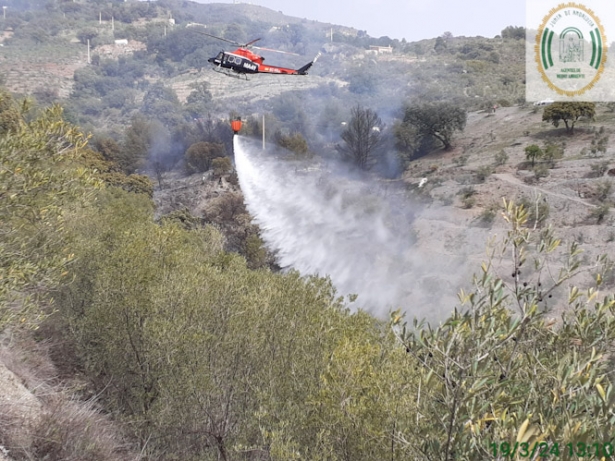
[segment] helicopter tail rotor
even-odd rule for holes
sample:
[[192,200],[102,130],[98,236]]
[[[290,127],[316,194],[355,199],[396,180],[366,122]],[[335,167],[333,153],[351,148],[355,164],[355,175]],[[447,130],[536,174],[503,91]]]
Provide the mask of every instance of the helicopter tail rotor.
[[321,54],[320,51],[315,58],[310,62],[297,70],[297,74],[300,75],[307,75],[307,71],[311,68]]

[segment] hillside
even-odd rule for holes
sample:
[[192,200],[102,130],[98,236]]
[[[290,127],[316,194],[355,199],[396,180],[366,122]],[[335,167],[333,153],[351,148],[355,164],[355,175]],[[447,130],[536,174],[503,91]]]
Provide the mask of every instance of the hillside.
[[[430,316],[446,316],[450,305],[455,303],[458,290],[466,285],[471,276],[485,259],[485,249],[491,238],[503,234],[507,226],[499,214],[504,199],[525,203],[529,207],[539,206],[544,219],[540,225],[551,224],[567,242],[582,242],[587,260],[612,252],[615,238],[612,228],[614,218],[607,212],[612,203],[612,181],[605,172],[614,165],[611,148],[602,153],[591,153],[592,140],[611,135],[615,115],[606,107],[599,109],[596,123],[582,123],[573,137],[541,120],[543,111],[527,107],[499,108],[495,113],[479,111],[469,113],[466,129],[455,139],[455,149],[435,152],[410,163],[400,182],[373,178],[373,185],[390,188],[389,194],[399,196],[418,211],[411,228],[401,230],[415,236],[417,240],[413,247],[413,259],[429,261],[421,267],[422,276],[412,275],[407,284],[421,286],[439,286],[440,310],[438,314],[434,312],[432,292],[425,292],[425,298],[410,297],[414,316],[423,311],[423,304],[431,306]],[[198,217],[207,217],[207,209],[234,191],[226,183],[221,187],[202,185],[199,175],[181,178],[169,174],[166,187],[155,191],[156,207],[164,213],[186,209]],[[563,147],[563,156],[547,167],[538,180],[529,165],[524,149],[533,143],[541,146],[558,145]],[[502,164],[496,157],[503,152],[507,155]],[[444,268],[456,266],[456,271],[451,273]],[[552,307],[563,307],[561,298]],[[609,287],[613,289],[615,280],[609,278]],[[426,181],[422,188],[417,187],[422,180]]]
[[[249,113],[262,111],[273,96],[290,91],[301,96],[306,89],[321,88],[318,92],[310,92],[304,109],[312,114],[322,112],[324,104],[336,102],[345,107],[360,102],[391,117],[404,101],[453,99],[470,108],[500,100],[507,105],[517,103],[523,96],[523,40],[446,36],[414,43],[404,43],[386,38],[373,38],[350,28],[286,16],[263,7],[245,4],[202,4],[164,0],[154,3],[132,2],[110,3],[102,9],[95,2],[83,0],[72,5],[62,4],[41,17],[32,12],[14,12],[0,22],[5,38],[0,51],[7,88],[21,94],[35,94],[44,103],[67,98],[80,122],[97,127],[96,119],[105,120],[105,124],[124,123],[137,111],[150,83],[161,81],[179,91],[181,101],[185,101],[189,83],[206,83],[214,94],[213,103],[203,109],[208,112],[227,112],[231,109],[218,98],[247,93],[254,86],[268,85],[272,91],[256,90],[250,98],[236,97],[232,110]],[[210,70],[206,60],[229,45],[194,32],[198,29],[242,43],[261,37],[260,46],[297,53],[301,56],[282,55],[264,51],[267,60],[275,64],[299,67],[321,52],[321,56],[308,77],[299,82],[276,78],[269,80],[254,75],[255,83],[225,82]],[[139,68],[140,76],[131,77],[124,82],[89,82],[94,88],[75,91],[72,73],[88,65],[86,40],[90,39],[93,70],[101,77],[108,79],[114,75],[99,67],[109,58],[116,59],[124,53],[131,68]],[[133,93],[124,104],[108,100],[107,93],[128,88]],[[147,50],[132,57],[134,48],[113,42],[122,39],[133,40]],[[376,45],[390,47],[392,54],[379,54],[369,48]]]
[[[611,136],[615,115],[607,108],[600,108],[596,123],[581,125],[574,136],[568,136],[563,130],[541,121],[541,109],[537,112],[527,107],[499,108],[496,113],[477,112],[469,114],[467,129],[459,138],[453,151],[428,155],[410,166],[404,175],[405,182],[417,185],[422,178],[428,178],[425,193],[432,201],[433,218],[429,212],[424,221],[419,220],[419,241],[424,252],[442,253],[460,257],[470,257],[471,261],[466,270],[472,272],[485,257],[484,249],[491,236],[502,234],[506,226],[499,213],[503,199],[525,202],[530,208],[537,206],[546,217],[542,225],[550,224],[568,242],[583,243],[585,260],[592,260],[601,254],[612,254],[614,250],[613,217],[607,213],[612,203],[612,180],[605,171],[613,166],[613,151],[609,148],[603,153],[591,153],[592,142],[603,136]],[[531,169],[524,150],[528,145],[536,144],[544,149],[549,143],[563,147],[563,156],[539,178]],[[496,155],[503,152],[508,156],[504,164],[498,165]],[[552,307],[562,308],[566,303],[553,302]],[[608,289],[615,288],[610,278]]]
[[[73,460],[120,461],[347,459],[351,461],[449,459],[468,461],[506,457],[504,440],[566,444],[581,439],[607,444],[612,436],[615,385],[612,374],[615,333],[614,267],[597,256],[614,254],[614,195],[613,105],[597,105],[594,119],[579,119],[573,135],[542,120],[545,109],[524,100],[524,43],[520,28],[508,28],[496,38],[442,36],[414,43],[371,37],[349,28],[300,19],[248,4],[203,5],[181,0],[151,2],[7,0],[11,10],[1,22],[0,73],[0,101],[0,340],[0,461]],[[297,67],[322,53],[308,76],[255,75],[243,80],[216,74],[205,62],[230,44],[197,33],[195,26],[241,44],[261,36],[263,46],[298,54],[266,54],[267,62]],[[449,149],[408,122],[409,108],[461,117]],[[370,165],[346,160],[349,129],[361,114],[375,124],[366,133],[378,142]],[[235,139],[228,120],[241,117],[244,126]],[[34,106],[21,103],[24,96],[34,96]],[[543,153],[531,161],[526,152]],[[260,150],[264,130],[267,149]]]
[[[610,203],[611,195],[600,186],[608,181],[605,171],[597,175],[595,166],[612,162],[612,150],[596,154],[586,149],[597,135],[609,134],[614,114],[600,107],[596,123],[581,123],[573,137],[541,121],[541,111],[528,107],[499,108],[495,114],[481,111],[470,112],[466,129],[456,138],[454,151],[434,152],[412,163],[401,181],[389,182],[391,194],[403,194],[406,200],[425,205],[418,214],[412,230],[417,240],[414,257],[429,261],[432,272],[413,276],[411,285],[432,291],[431,316],[446,316],[456,293],[455,281],[475,272],[485,258],[485,245],[490,236],[504,234],[507,228],[493,205],[504,197],[518,199],[525,195],[532,200],[542,194],[537,205],[547,204],[548,221],[556,227],[560,236],[583,243],[583,259],[588,265],[598,253],[612,253],[613,243],[612,218],[607,215],[600,223],[588,214],[602,203]],[[59,343],[60,325],[51,322],[37,334],[42,338],[55,338],[52,342],[35,342],[22,336],[4,337],[1,351],[0,386],[3,390],[0,403],[6,423],[0,432],[3,442],[0,459],[18,460],[32,453],[57,453],[60,458],[68,453],[93,453],[96,459],[121,460],[140,459],[135,441],[125,442],[125,435],[102,414],[93,399],[83,404],[92,394],[81,368],[74,369],[74,345],[64,337]],[[203,182],[200,174],[188,176],[173,172],[164,174],[164,188],[156,190],[154,197],[159,215],[188,209],[191,213],[175,214],[188,226],[190,216],[210,219],[220,203],[240,193],[228,179]],[[88,231],[87,219],[79,219],[73,226],[85,226],[87,234],[72,244],[79,252],[84,251],[97,260],[91,268],[89,258],[80,259],[85,274],[111,255],[99,251],[93,237],[109,243],[109,235],[125,236],[128,255],[140,248],[130,240],[137,237],[123,228],[139,222],[139,214],[120,208],[105,211],[106,215]],[[531,143],[543,145],[547,141],[566,144],[564,155],[546,177],[528,181],[533,175],[527,168],[523,147]],[[277,311],[287,292],[263,306],[273,306],[264,319],[261,304],[249,323],[240,318],[235,335],[260,318],[269,342],[273,320],[286,321],[289,307],[302,307],[306,299],[321,299],[295,293],[296,286],[291,284],[294,296],[282,311]],[[179,293],[190,293],[183,284],[193,279],[195,291],[208,278],[194,277],[194,271],[208,266],[191,259],[204,240],[195,241],[183,234],[187,247],[171,267],[185,271],[176,281]],[[110,286],[117,277],[133,273],[138,267],[124,267],[119,258],[105,275]],[[235,267],[229,278],[243,294],[251,277],[246,271],[238,279]],[[549,326],[559,317],[561,297],[547,303]],[[480,168],[494,163],[494,158],[503,149],[509,157],[487,174]],[[572,341],[581,341],[575,331],[562,339],[566,358]],[[105,289],[97,302],[103,313],[116,304],[107,302]],[[399,406],[400,395],[414,395],[404,388],[393,392],[393,402]],[[255,296],[234,300],[247,308],[255,305]],[[400,446],[397,460],[407,459],[413,449]],[[173,445],[176,451],[194,449],[190,441]],[[604,290],[611,291],[613,287],[612,273],[606,273]],[[82,291],[77,278],[74,296],[89,296],[89,290]],[[148,223],[144,235],[154,238],[155,224]],[[343,317],[341,326],[360,320],[361,316]],[[143,278],[134,288],[134,295],[147,296],[142,291]],[[313,340],[320,344],[330,340],[332,332]],[[288,347],[296,343],[299,331],[291,332]],[[234,205],[238,224],[243,219],[240,205]],[[376,372],[379,380],[399,367]],[[154,256],[164,247],[161,240],[151,250]],[[220,344],[219,356],[224,357],[228,353],[226,344]],[[178,305],[172,295],[169,300],[174,316]],[[360,330],[358,345],[364,347],[365,332]],[[100,383],[106,396],[116,394],[103,388],[109,383],[105,380]],[[252,370],[256,355],[246,363],[246,370]],[[46,440],[44,444],[32,443],[31,436]],[[238,358],[245,355],[243,343],[239,343]],[[217,258],[211,267],[229,263]],[[348,367],[348,357],[344,356],[339,366]],[[107,333],[122,331],[119,323]],[[500,273],[507,283],[513,283],[509,275]],[[123,286],[113,293],[118,296],[127,289]],[[422,189],[417,186],[424,177],[428,179]],[[298,312],[290,319],[295,329]],[[258,271],[260,277],[268,277],[269,271]],[[553,354],[548,351],[546,364],[553,360]],[[236,291],[223,291],[223,299]],[[80,445],[76,440],[88,440],[87,446]],[[197,360],[208,354],[196,354],[192,360]],[[263,281],[253,281],[260,291]],[[190,324],[200,317],[187,317]],[[133,262],[150,261],[146,256]],[[155,282],[155,293],[163,286]],[[164,346],[162,358],[169,360]],[[347,345],[348,336],[338,340]],[[305,428],[304,421],[299,421],[297,427]],[[364,389],[389,389],[385,387],[368,387]],[[298,351],[295,360],[305,357]],[[223,363],[221,374],[229,370]],[[280,287],[266,293],[279,293]],[[402,355],[400,364],[409,360]],[[146,279],[155,273],[145,272]],[[414,419],[409,426],[416,430]],[[210,299],[202,294],[197,299]],[[109,404],[102,398],[100,405]],[[314,359],[319,354],[307,354]],[[500,269],[511,270],[504,264]]]

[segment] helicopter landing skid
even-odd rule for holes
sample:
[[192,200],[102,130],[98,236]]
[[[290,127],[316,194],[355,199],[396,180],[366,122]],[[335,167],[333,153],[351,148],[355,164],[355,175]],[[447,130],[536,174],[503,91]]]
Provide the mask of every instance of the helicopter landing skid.
[[247,82],[248,78],[246,74],[238,73],[229,69],[222,68],[222,67],[218,65],[219,66],[213,66],[213,70],[221,74],[231,77],[235,78],[242,79],[242,75],[244,77]]

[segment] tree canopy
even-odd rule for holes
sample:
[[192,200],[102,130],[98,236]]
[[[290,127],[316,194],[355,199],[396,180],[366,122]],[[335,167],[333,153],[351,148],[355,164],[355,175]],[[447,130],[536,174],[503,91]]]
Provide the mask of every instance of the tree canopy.
[[556,127],[558,127],[560,122],[564,122],[567,132],[572,134],[577,121],[582,117],[593,119],[595,115],[595,103],[589,102],[555,102],[544,108],[542,120],[551,122]]
[[217,158],[224,157],[226,152],[223,144],[204,142],[199,142],[190,146],[187,150],[184,157],[186,172],[190,174],[209,170],[212,165],[212,161]]
[[453,104],[444,102],[444,103],[427,104],[419,105],[409,105],[405,110],[402,124],[414,127],[419,138],[433,138],[442,143],[445,149],[450,149],[452,146],[452,141],[455,131],[463,131],[465,127],[467,119],[466,111],[462,108]]
[[526,156],[526,157],[532,164],[533,167],[534,165],[536,160],[540,158],[544,155],[543,150],[537,145],[533,144],[528,146],[524,149]]
[[526,33],[525,27],[521,26],[508,26],[502,30],[501,34],[502,38],[507,38],[519,40],[525,39]]

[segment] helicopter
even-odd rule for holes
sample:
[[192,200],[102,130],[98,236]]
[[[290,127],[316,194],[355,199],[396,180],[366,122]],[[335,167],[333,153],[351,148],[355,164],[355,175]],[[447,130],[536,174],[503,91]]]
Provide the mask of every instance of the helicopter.
[[220,51],[217,56],[208,59],[208,62],[212,63],[215,71],[238,77],[244,76],[247,81],[247,74],[251,74],[262,73],[280,75],[307,75],[307,72],[317,60],[320,55],[320,53],[310,62],[298,69],[295,69],[269,65],[264,64],[265,58],[254,53],[248,48],[255,48],[261,50],[271,51],[298,56],[297,54],[283,51],[260,47],[254,45],[260,38],[255,39],[245,44],[242,44],[223,38],[202,32],[199,33],[239,46],[234,52]]

